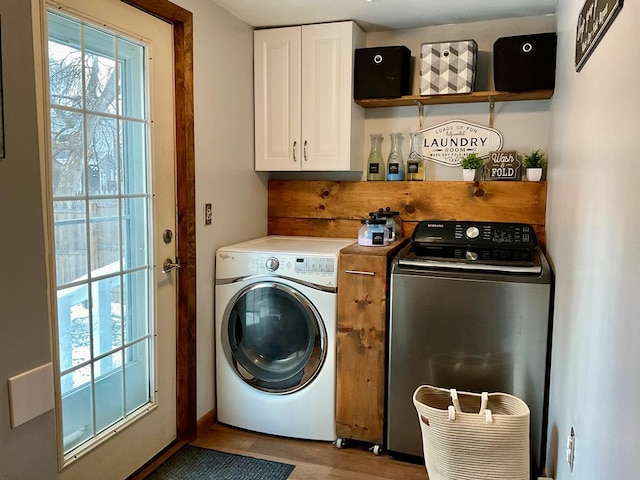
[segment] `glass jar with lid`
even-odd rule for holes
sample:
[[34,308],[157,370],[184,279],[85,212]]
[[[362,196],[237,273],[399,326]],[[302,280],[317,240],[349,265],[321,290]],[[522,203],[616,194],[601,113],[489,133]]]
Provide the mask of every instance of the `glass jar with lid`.
[[388,228],[393,230],[391,241],[393,241],[398,238],[402,237],[402,220],[400,217],[400,211],[392,211],[391,207],[387,206],[385,210],[379,209],[378,216],[386,219]]
[[389,244],[389,231],[386,227],[386,220],[374,216],[361,221],[362,225],[360,228],[358,236],[358,244],[365,246],[385,246]]
[[395,219],[399,214],[399,212],[390,211],[390,207],[387,207],[386,210],[381,208],[376,212],[370,212],[370,217],[374,217],[380,219],[385,219],[385,228],[387,228],[389,232],[389,239],[392,243],[397,238],[395,237],[400,235],[399,229],[396,223]]

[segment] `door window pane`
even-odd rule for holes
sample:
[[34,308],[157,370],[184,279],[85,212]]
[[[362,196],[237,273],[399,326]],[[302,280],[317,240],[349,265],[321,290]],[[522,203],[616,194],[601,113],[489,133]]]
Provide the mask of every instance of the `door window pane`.
[[120,260],[120,237],[119,200],[115,198],[97,200],[93,199],[89,200],[89,236],[90,242],[89,251],[91,252],[90,259],[91,274],[95,277],[112,274],[120,269],[119,258]]
[[84,55],[84,71],[86,87],[85,101],[86,109],[97,112],[115,114],[116,110],[117,80],[115,53],[116,38],[112,35],[97,29],[85,26],[84,31],[85,48]]
[[146,192],[147,188],[146,141],[146,127],[144,123],[132,121],[121,121],[121,139],[122,185],[122,192],[125,194],[138,194]]
[[123,352],[120,351],[101,359],[97,362],[95,367],[96,371],[95,392],[96,424],[96,430],[100,432],[124,417],[123,379],[122,370],[122,356]]
[[50,35],[48,44],[49,58],[49,73],[50,101],[52,105],[57,105],[78,108],[82,108],[83,95],[82,80],[81,24],[60,15],[48,15],[49,30],[55,32],[55,36]]
[[58,286],[71,283],[77,279],[86,277],[88,264],[88,251],[86,231],[87,227],[85,205],[85,201],[53,201],[56,260],[56,274]]
[[151,397],[151,380],[149,377],[149,365],[150,357],[149,340],[146,339],[125,349],[124,353],[126,361],[125,365],[126,405],[126,413],[129,414],[148,402]]
[[[75,366],[80,365],[90,360],[90,336],[89,313],[89,297],[88,288],[86,284],[76,286],[58,290],[57,306],[58,328],[58,338],[60,357],[60,370],[65,371]],[[76,385],[69,385],[70,388]]]
[[53,192],[54,198],[76,196],[84,194],[85,172],[84,124],[82,114],[76,111],[69,111],[57,108],[51,108],[50,113],[52,160]]
[[114,195],[118,193],[117,187],[118,169],[118,144],[117,123],[115,119],[101,117],[94,115],[87,115],[86,123],[88,142],[87,160],[88,182],[88,195]]
[[122,346],[121,298],[120,293],[120,275],[93,282],[92,287],[92,321],[93,355],[97,357],[118,348]]
[[120,103],[119,107],[124,117],[139,119],[143,119],[145,115],[144,76],[145,71],[144,58],[144,50],[143,46],[121,39],[118,43],[118,54],[120,68],[120,77],[121,86],[119,98]]
[[124,328],[125,342],[129,344],[149,335],[149,324],[146,319],[148,318],[148,273],[143,270],[124,275],[123,282],[123,304]]
[[68,451],[88,440],[94,435],[93,423],[93,396],[91,366],[86,366],[61,376],[62,394],[62,415],[63,425],[62,432],[65,451]]

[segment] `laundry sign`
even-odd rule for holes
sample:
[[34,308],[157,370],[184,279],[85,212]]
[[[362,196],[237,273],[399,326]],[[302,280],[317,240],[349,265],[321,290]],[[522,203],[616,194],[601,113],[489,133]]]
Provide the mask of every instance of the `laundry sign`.
[[521,177],[521,163],[518,158],[517,151],[501,151],[491,152],[489,156],[489,160],[485,165],[485,169],[488,174],[484,177],[490,180],[519,180]]
[[583,6],[578,18],[576,32],[576,40],[575,65],[576,71],[580,71],[586,62],[591,53],[592,53],[623,6],[623,0],[587,0]]
[[488,157],[490,152],[501,150],[503,143],[503,137],[497,130],[481,125],[459,120],[452,120],[421,130],[424,140],[422,157],[440,164],[453,167],[460,167],[463,157],[471,153],[476,153],[480,158]]

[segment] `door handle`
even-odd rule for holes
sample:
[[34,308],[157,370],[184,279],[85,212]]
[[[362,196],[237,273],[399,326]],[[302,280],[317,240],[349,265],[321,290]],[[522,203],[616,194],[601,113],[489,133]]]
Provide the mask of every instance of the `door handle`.
[[179,259],[180,258],[176,257],[175,263],[169,258],[165,259],[164,263],[163,264],[163,268],[162,273],[168,273],[173,270],[176,270],[181,268],[181,264]]

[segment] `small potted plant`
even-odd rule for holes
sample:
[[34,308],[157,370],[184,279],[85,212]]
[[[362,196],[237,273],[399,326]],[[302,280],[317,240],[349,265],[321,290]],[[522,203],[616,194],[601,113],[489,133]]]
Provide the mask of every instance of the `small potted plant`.
[[463,179],[466,181],[474,181],[476,177],[477,171],[483,164],[483,160],[475,153],[470,153],[463,157],[462,161],[463,175]]
[[524,156],[523,161],[523,165],[526,169],[526,177],[528,181],[539,181],[542,177],[543,168],[547,167],[547,159],[546,154],[542,152],[538,149],[536,149],[529,154]]

